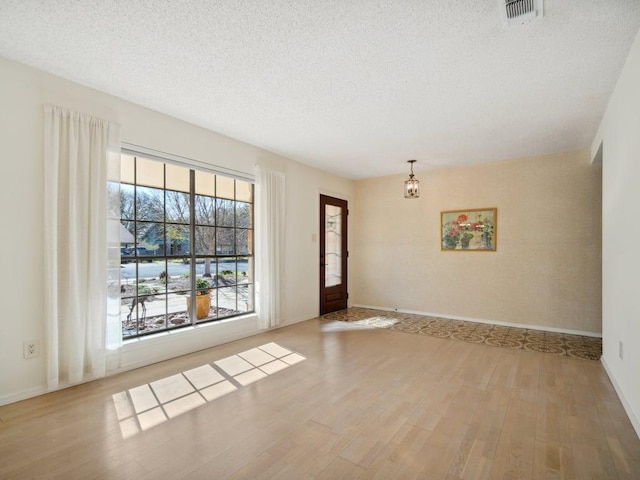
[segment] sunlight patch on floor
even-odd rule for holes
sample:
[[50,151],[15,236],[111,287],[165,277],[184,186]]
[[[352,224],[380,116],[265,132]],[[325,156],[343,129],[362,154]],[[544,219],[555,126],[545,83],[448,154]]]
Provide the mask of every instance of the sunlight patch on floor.
[[302,361],[307,358],[272,342],[216,361],[187,371],[132,388],[126,391],[116,393],[112,397],[122,436],[126,439],[141,432],[152,428],[180,415],[271,375]]

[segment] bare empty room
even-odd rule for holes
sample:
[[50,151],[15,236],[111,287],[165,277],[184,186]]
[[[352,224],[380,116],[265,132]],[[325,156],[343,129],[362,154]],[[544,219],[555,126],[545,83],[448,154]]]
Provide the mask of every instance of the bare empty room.
[[640,258],[636,245],[640,171],[640,3],[634,1],[489,0],[484,2],[312,2],[306,1],[64,2],[0,1],[0,116],[2,120],[4,235],[0,235],[3,273],[0,349],[0,478],[465,479],[633,479],[640,478],[640,310],[636,301]]

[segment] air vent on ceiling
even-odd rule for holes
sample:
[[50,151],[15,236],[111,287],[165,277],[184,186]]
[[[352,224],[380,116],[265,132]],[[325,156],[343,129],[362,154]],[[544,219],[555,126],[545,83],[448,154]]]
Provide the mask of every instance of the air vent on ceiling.
[[543,14],[543,0],[500,0],[501,10],[501,15],[507,26],[517,25],[521,25],[529,22],[536,18],[541,18]]

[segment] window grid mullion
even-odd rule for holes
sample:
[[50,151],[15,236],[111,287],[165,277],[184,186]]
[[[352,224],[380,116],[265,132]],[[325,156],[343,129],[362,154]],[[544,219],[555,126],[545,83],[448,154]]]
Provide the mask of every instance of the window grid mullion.
[[[240,226],[238,192],[238,179],[233,179],[233,198],[218,199],[218,174],[213,175],[213,233],[212,244],[206,245],[201,255],[196,250],[196,234],[199,226],[203,228],[196,215],[196,169],[189,169],[189,216],[188,229],[189,254],[185,256],[180,245],[183,240],[176,238],[175,249],[168,231],[170,202],[168,186],[170,181],[167,163],[163,162],[159,172],[162,180],[156,184],[148,183],[147,176],[147,159],[131,155],[133,167],[133,183],[129,195],[133,195],[132,215],[125,215],[121,212],[121,221],[130,221],[126,218],[130,216],[132,221],[134,253],[130,256],[135,263],[126,280],[127,284],[133,283],[133,290],[130,299],[137,304],[128,306],[136,313],[135,321],[125,333],[123,320],[123,337],[130,338],[145,336],[151,333],[171,330],[181,325],[169,322],[172,307],[175,313],[180,314],[184,311],[170,306],[170,292],[180,292],[180,287],[169,287],[170,261],[179,258],[189,258],[189,293],[191,305],[187,320],[182,326],[198,324],[196,292],[197,268],[197,260],[201,258],[214,263],[215,278],[221,274],[220,261],[225,259],[230,264],[222,270],[234,270],[233,284],[218,280],[212,287],[215,292],[216,314],[206,319],[213,320],[232,317],[253,312],[255,299],[249,303],[247,298],[244,312],[240,310],[240,275],[238,271],[240,264],[238,242],[246,237],[247,245],[242,256],[248,262],[246,266],[247,272],[253,272],[254,251],[249,251],[249,245],[253,246],[253,231],[250,219],[248,226]],[[163,201],[162,210],[163,215],[162,219],[147,218],[140,224],[140,215],[148,210],[149,205],[157,210],[161,206],[156,203],[148,205],[149,188],[154,189],[162,188],[162,192],[157,192],[155,201]],[[243,213],[247,206],[249,218],[253,217],[253,186],[249,185],[251,200],[247,202],[243,201]],[[144,241],[148,248],[155,244],[156,251],[148,253],[139,251],[139,244]],[[178,218],[171,217],[171,225],[178,227],[184,225],[176,221],[183,216],[177,211]],[[249,281],[241,286],[248,293],[253,282]],[[156,315],[146,313],[144,301],[151,310],[155,309]],[[223,314],[220,310],[220,300],[227,306]],[[163,275],[155,271],[160,264]],[[143,259],[153,265],[141,265]],[[202,232],[204,240],[210,235],[206,232]],[[157,228],[162,228],[162,233],[158,235]],[[163,280],[161,288],[156,282]],[[139,202],[139,195],[146,197]],[[162,309],[156,302],[163,302]],[[233,214],[233,219],[228,219],[229,214]],[[141,298],[140,289],[145,295]],[[228,245],[231,239],[234,245]],[[162,242],[162,251],[158,242]],[[160,290],[162,295],[155,295]],[[164,323],[159,321],[164,316]],[[225,223],[222,228],[220,222]]]

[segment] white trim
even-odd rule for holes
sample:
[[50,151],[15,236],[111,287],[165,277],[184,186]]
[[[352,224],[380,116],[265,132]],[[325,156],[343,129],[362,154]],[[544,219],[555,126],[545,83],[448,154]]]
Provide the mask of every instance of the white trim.
[[320,318],[319,316],[314,314],[313,316],[300,317],[297,319],[284,321],[278,325],[266,328],[261,330],[256,334],[261,334],[270,332],[294,325],[300,323]]
[[57,387],[49,389],[46,385],[35,387],[19,392],[0,397],[0,406],[36,397],[42,395],[54,392],[79,385],[105,378],[111,374],[108,371],[105,376],[99,376],[89,375],[84,377],[82,381],[73,383],[67,381],[58,383]]
[[107,375],[111,375],[189,354],[262,333],[257,327],[257,314],[251,313],[245,315],[186,327],[180,329],[161,332],[151,335],[125,340],[119,354],[119,365],[114,369],[109,371]]
[[397,312],[429,316],[456,320],[460,320],[478,323],[528,329],[570,334],[599,338],[602,338],[602,334],[595,332],[567,329],[546,326],[525,324],[482,319],[445,314],[408,310],[366,305],[357,304],[352,307],[368,308],[385,311]]
[[6,395],[0,397],[0,406],[7,405],[16,402],[39,396],[48,393],[46,386],[39,386],[37,387],[33,387],[23,391]]
[[632,425],[637,435],[640,439],[640,421],[635,415],[631,406],[627,400],[623,392],[615,378],[603,355],[601,358],[601,362],[615,390]]
[[[257,328],[257,316],[254,312],[246,315],[191,326],[127,340],[114,354],[118,358],[119,366],[107,370],[105,378],[134,369],[144,367],[155,363],[174,359],[178,357],[263,333],[264,331]],[[49,389],[44,385],[0,397],[0,406],[35,397],[92,381],[100,378],[87,377],[85,381],[72,384],[67,382],[59,384],[57,389]]]
[[223,175],[251,183],[255,183],[255,175],[225,167],[165,152],[160,151],[137,145],[123,142],[122,147],[122,152],[134,155],[141,155],[152,159],[169,163],[189,168],[197,168],[206,171]]
[[286,320],[284,320],[282,324],[280,326],[284,327],[285,326],[289,326],[314,319],[321,318],[319,317],[321,316],[316,313],[307,313],[292,319]]

